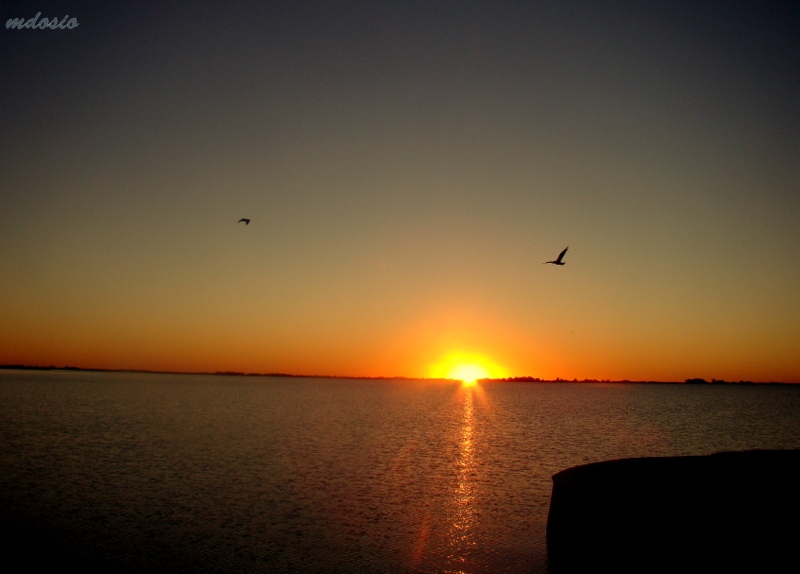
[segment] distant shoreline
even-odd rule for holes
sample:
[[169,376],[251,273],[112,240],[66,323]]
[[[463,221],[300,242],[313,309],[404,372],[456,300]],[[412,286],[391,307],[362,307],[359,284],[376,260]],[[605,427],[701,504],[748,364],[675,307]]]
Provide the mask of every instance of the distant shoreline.
[[[138,373],[162,374],[200,375],[253,377],[319,378],[326,379],[383,380],[436,381],[456,381],[456,379],[396,376],[351,376],[307,374],[275,373],[249,373],[234,371],[199,372],[177,371],[165,371],[141,369],[113,369],[87,368],[71,366],[37,366],[17,364],[11,365],[0,365],[0,370],[57,371]],[[477,382],[491,383],[496,382],[553,383],[588,383],[611,384],[672,384],[696,386],[745,385],[800,385],[800,382],[785,382],[773,381],[765,382],[743,381],[729,381],[713,379],[709,381],[697,378],[680,381],[659,381],[649,380],[635,381],[629,380],[571,379],[545,379],[528,376],[496,378],[481,379]]]

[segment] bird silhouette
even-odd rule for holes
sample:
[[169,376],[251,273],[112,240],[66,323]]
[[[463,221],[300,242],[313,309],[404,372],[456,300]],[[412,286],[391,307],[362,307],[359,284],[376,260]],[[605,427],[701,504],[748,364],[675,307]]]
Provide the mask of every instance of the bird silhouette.
[[245,222],[246,225],[249,225],[250,221],[250,219],[245,218],[241,218],[237,223]]
[[569,247],[568,245],[559,255],[556,260],[544,262],[543,264],[546,264],[565,265],[565,264],[562,260]]

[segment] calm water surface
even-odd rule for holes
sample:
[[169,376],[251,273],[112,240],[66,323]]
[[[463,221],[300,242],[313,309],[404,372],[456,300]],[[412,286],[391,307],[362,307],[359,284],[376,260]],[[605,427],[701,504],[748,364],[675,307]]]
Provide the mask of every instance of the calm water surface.
[[438,382],[339,380],[110,373],[0,371],[0,514],[7,553],[26,556],[29,563],[80,564],[87,570],[126,572],[404,572],[435,573],[546,572],[545,528],[553,474],[569,466],[620,457],[705,454],[723,450],[800,447],[800,387],[497,383],[474,387]]

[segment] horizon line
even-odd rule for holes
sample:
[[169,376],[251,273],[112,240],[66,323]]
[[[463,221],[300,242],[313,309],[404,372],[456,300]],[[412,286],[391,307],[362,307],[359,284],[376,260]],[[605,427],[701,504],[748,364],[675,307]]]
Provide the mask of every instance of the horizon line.
[[[401,380],[424,381],[449,381],[458,382],[461,380],[445,377],[412,377],[399,375],[391,376],[370,376],[303,374],[281,373],[265,373],[233,371],[175,371],[119,368],[115,369],[78,367],[65,365],[64,367],[15,364],[0,365],[0,369],[7,370],[20,370],[49,371],[53,370],[87,372],[117,372],[163,374],[260,377],[311,378],[368,380]],[[702,378],[688,378],[682,381],[635,380],[623,379],[619,380],[601,379],[565,379],[558,377],[551,379],[529,376],[514,376],[512,377],[484,378],[475,380],[482,383],[498,382],[570,383],[603,383],[626,384],[700,384],[717,385],[721,384],[768,385],[800,385],[800,382],[782,381],[754,381],[748,380],[730,381],[712,378],[710,382]]]

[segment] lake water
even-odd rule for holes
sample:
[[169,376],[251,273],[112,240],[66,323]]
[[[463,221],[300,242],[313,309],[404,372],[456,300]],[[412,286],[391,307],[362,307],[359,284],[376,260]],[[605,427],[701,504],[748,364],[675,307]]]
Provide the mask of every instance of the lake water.
[[709,386],[548,383],[494,383],[468,388],[456,383],[115,373],[0,371],[0,517],[6,557],[23,557],[29,566],[80,565],[84,571],[143,572],[444,572],[485,573],[546,572],[545,529],[553,474],[572,465],[622,457],[706,454],[722,450],[800,448],[800,386]]

